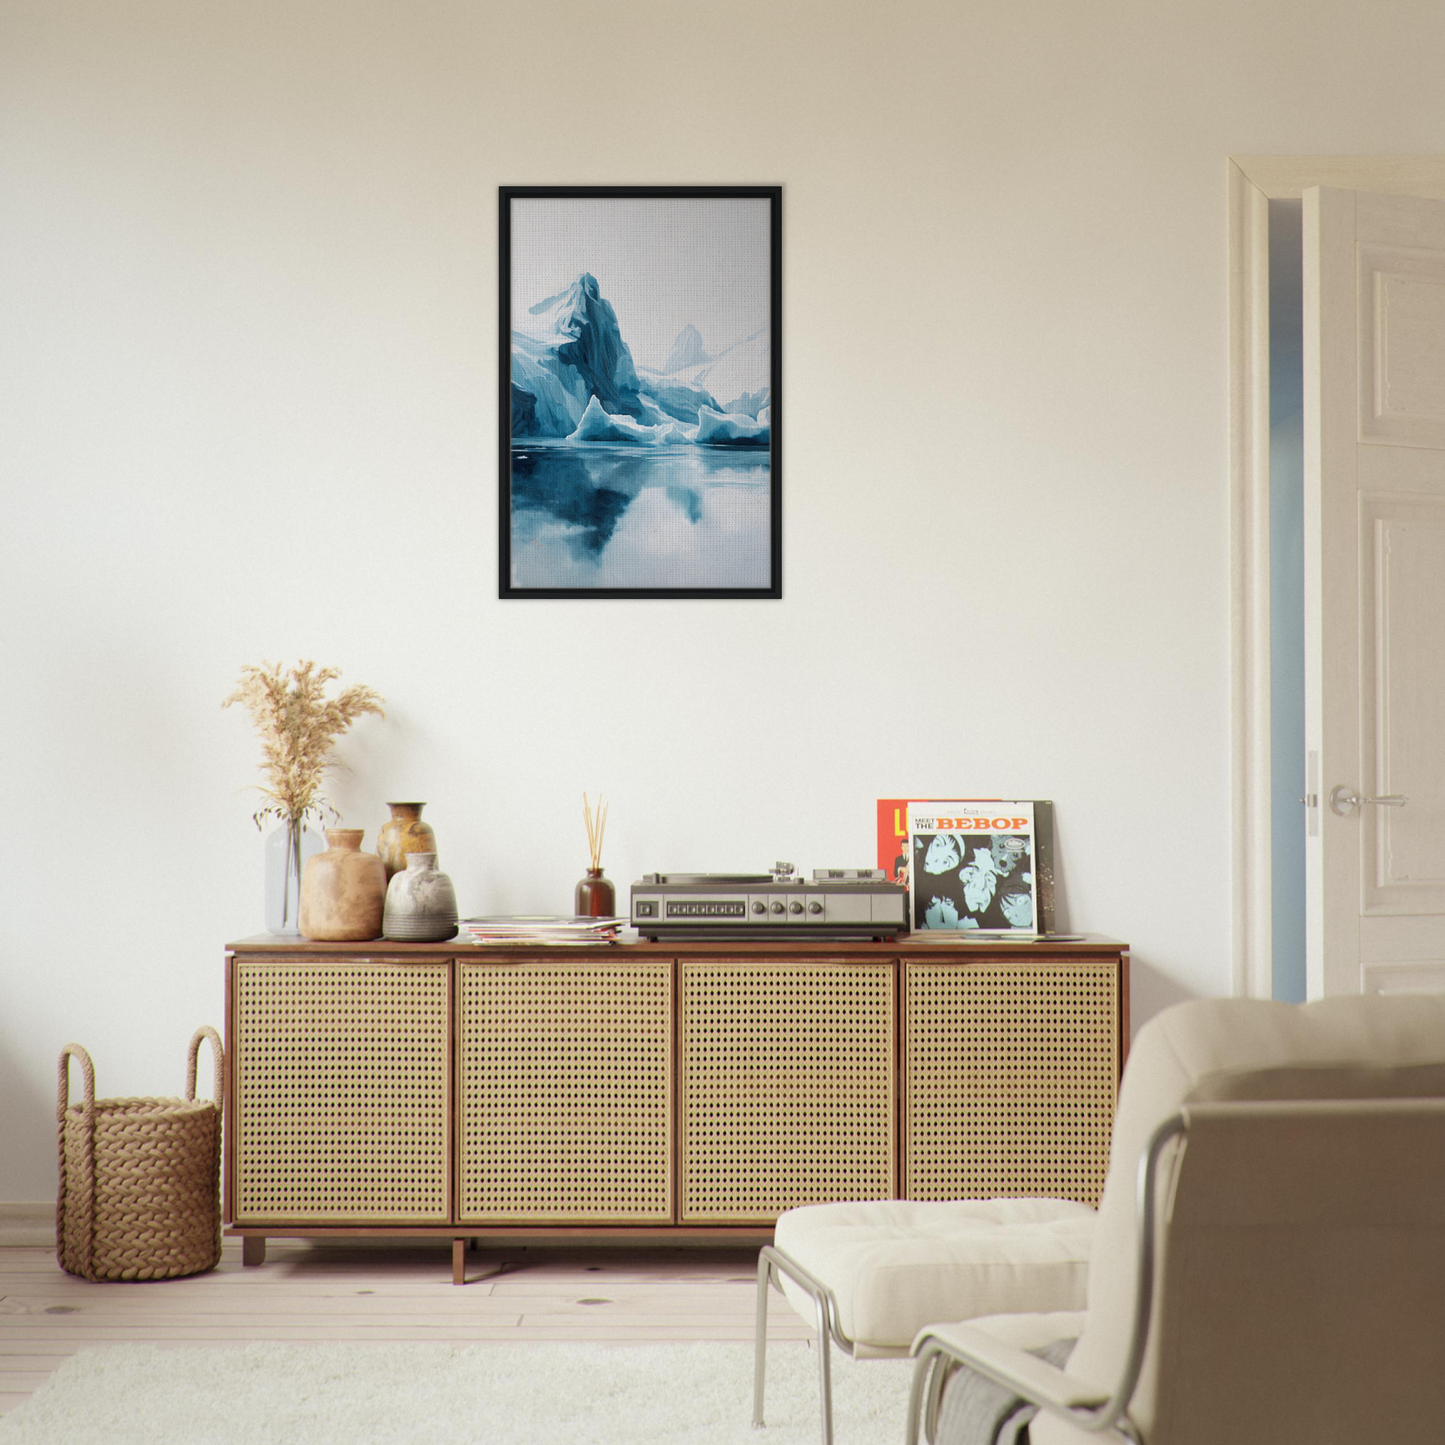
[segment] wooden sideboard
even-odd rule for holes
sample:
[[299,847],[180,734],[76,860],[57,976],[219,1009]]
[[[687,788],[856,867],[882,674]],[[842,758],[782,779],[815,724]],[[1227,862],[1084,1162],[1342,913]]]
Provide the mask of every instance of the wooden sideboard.
[[527,1237],[767,1240],[777,1213],[796,1205],[833,1200],[1048,1195],[1097,1202],[1105,1177],[1117,1086],[1128,1040],[1128,948],[1105,938],[1042,944],[927,942],[906,935],[893,942],[637,943],[555,949],[389,943],[321,944],[262,935],[227,947],[225,1217],[249,1264],[263,1262],[266,1236],[427,1235],[450,1237],[458,1280],[466,1240]]

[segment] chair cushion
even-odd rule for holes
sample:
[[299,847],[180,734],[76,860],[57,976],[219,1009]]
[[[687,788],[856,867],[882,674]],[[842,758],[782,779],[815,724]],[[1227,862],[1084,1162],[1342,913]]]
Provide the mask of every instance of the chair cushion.
[[[1083,1310],[1095,1211],[1088,1205],[1061,1199],[1019,1198],[947,1202],[882,1201],[833,1203],[792,1209],[778,1218],[775,1246],[830,1288],[837,1299],[840,1326],[860,1354],[906,1354],[918,1330],[928,1324],[996,1314]],[[784,1278],[784,1293],[797,1312],[812,1323],[816,1316],[811,1300],[799,1287]]]

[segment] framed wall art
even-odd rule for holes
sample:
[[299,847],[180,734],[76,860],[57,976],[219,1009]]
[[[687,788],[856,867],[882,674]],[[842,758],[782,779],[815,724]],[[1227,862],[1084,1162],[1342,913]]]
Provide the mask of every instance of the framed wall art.
[[781,187],[501,187],[500,192],[500,595],[505,598],[616,597],[781,597],[780,385]]

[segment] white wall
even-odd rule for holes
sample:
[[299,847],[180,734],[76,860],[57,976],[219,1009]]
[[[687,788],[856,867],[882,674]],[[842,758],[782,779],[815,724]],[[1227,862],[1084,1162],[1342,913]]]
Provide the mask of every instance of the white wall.
[[[260,929],[260,841],[248,819],[257,752],[243,716],[218,708],[243,662],[311,655],[386,694],[390,717],[356,726],[332,793],[346,820],[375,832],[388,797],[422,797],[467,911],[563,908],[585,860],[578,794],[600,785],[612,801],[606,865],[623,885],[647,867],[868,864],[878,794],[982,792],[1056,799],[1066,923],[1134,944],[1136,1019],[1181,996],[1228,990],[1227,639],[1224,162],[1229,153],[1440,150],[1437,78],[1445,16],[1435,5],[1312,8],[1263,4],[778,5],[448,4],[8,0],[0,14],[0,690],[5,803],[0,844],[0,1199],[40,1199],[53,1192],[53,1060],[70,1037],[95,1053],[102,1093],[175,1091],[190,1030],[222,1016],[222,943]],[[781,181],[785,188],[785,598],[778,603],[501,602],[496,599],[496,187],[502,183],[661,183]]]

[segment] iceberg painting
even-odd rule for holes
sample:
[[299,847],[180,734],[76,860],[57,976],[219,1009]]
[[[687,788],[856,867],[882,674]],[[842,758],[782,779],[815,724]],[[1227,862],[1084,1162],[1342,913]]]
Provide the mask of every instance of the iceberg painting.
[[779,363],[781,194],[779,187],[503,188],[501,194],[500,594],[504,597],[780,597]]

